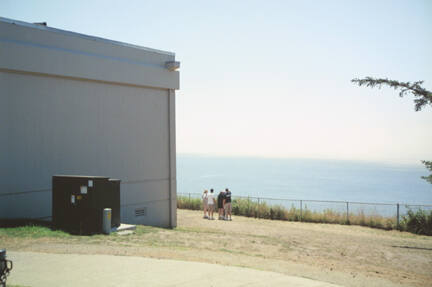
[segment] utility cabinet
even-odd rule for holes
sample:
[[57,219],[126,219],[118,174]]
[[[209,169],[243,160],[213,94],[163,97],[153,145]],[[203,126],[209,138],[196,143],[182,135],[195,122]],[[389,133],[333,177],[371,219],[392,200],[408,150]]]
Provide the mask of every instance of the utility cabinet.
[[83,234],[90,234],[102,232],[102,224],[103,208],[112,208],[111,228],[120,226],[120,180],[110,178],[101,176],[84,176],[62,175],[56,175],[52,177],[52,220],[55,228],[62,229],[72,233]]

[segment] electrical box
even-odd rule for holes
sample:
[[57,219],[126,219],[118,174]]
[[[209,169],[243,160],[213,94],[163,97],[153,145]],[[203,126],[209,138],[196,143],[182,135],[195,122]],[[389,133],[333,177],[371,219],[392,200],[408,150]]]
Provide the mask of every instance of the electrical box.
[[52,219],[54,227],[68,231],[72,233],[83,234],[102,233],[102,228],[103,208],[112,208],[112,214],[111,227],[118,227],[120,224],[120,180],[99,176],[84,176],[62,175],[55,175],[52,179]]

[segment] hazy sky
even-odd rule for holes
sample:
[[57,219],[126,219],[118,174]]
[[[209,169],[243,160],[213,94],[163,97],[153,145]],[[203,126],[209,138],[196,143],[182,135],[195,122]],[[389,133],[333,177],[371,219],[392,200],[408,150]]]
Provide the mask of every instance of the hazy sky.
[[381,90],[355,86],[349,81],[353,78],[367,76],[386,77],[406,81],[424,80],[426,89],[432,90],[432,1],[189,1],[34,1],[0,0],[0,16],[30,22],[47,21],[49,26],[174,52],[181,63],[181,88],[177,93],[177,151],[181,153],[346,159],[418,163],[420,159],[432,159],[432,107],[426,107],[422,112],[414,112],[412,96],[400,99],[395,91],[386,88]]

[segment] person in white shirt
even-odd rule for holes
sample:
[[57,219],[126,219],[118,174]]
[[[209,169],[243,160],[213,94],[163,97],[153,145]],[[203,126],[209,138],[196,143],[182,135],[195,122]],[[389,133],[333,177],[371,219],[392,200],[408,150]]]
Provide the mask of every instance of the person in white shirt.
[[213,215],[214,211],[214,207],[216,202],[214,195],[214,190],[212,189],[210,189],[210,192],[207,197],[208,203],[208,208],[209,218],[210,220],[214,220]]
[[210,217],[207,216],[208,210],[208,191],[206,190],[205,189],[202,195],[203,205],[204,217],[202,218],[206,219]]

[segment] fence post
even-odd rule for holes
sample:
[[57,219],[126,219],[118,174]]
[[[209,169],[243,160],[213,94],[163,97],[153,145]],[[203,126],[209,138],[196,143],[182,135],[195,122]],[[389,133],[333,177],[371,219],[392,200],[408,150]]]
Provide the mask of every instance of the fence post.
[[258,196],[258,201],[257,210],[258,208],[257,212],[257,216],[255,217],[260,218],[259,211],[260,203],[260,199]]
[[188,203],[189,201],[189,207],[191,204],[191,195],[192,194],[188,193],[188,199],[189,197]]
[[398,202],[397,205],[397,230],[400,230],[400,225],[399,216],[400,218],[399,214],[400,206]]
[[346,202],[346,221],[348,225],[349,222],[349,202]]
[[302,200],[300,200],[300,221],[302,221]]

